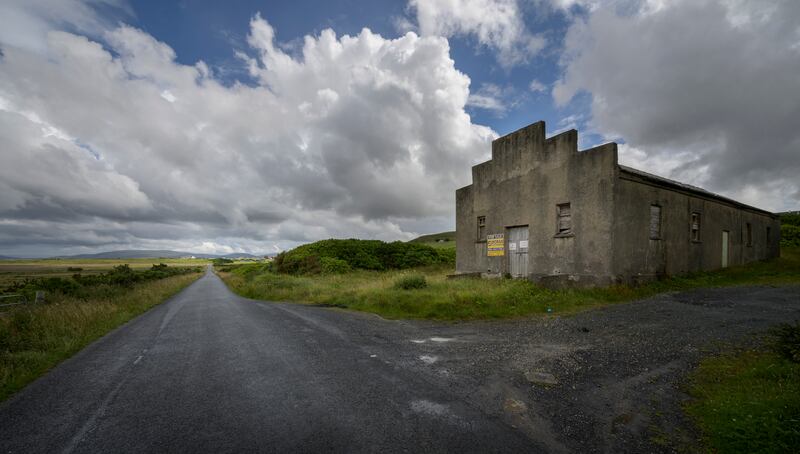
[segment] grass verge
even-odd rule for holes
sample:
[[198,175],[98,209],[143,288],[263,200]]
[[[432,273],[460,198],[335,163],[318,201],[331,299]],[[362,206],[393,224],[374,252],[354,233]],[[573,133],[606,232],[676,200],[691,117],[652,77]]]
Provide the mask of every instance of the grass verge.
[[[679,291],[702,287],[714,287],[736,285],[776,285],[800,283],[800,248],[785,248],[780,259],[712,272],[707,272],[672,278],[637,287],[619,286],[595,289],[548,290],[525,281],[505,279],[446,279],[453,269],[443,266],[419,268],[412,270],[379,272],[359,271],[342,274],[295,276],[270,272],[262,265],[246,265],[230,268],[230,272],[220,272],[221,276],[232,290],[242,296],[255,299],[297,302],[340,307],[375,313],[388,318],[411,318],[445,320],[459,320],[505,318],[548,313],[569,314],[595,307],[633,300],[668,291]],[[406,289],[396,283],[417,275],[424,275],[427,285],[420,288]]]
[[747,350],[704,359],[690,377],[689,391],[694,399],[685,406],[686,411],[697,423],[703,434],[705,445],[709,452],[728,453],[795,453],[800,445],[800,363],[791,362],[775,353],[765,350]]
[[51,303],[28,306],[21,306],[4,314],[0,321],[0,401],[5,399],[62,361],[68,358],[96,339],[177,293],[202,275],[199,273],[191,273],[137,284],[130,288],[84,299],[56,295]]

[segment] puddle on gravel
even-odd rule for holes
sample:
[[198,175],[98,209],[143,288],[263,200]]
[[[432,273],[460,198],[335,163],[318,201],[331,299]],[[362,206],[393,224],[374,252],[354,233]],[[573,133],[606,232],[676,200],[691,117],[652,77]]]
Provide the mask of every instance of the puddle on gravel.
[[430,401],[426,400],[416,400],[411,402],[411,409],[418,413],[422,413],[435,416],[443,416],[451,413],[445,405]]
[[435,337],[431,337],[428,339],[411,339],[410,342],[417,344],[424,344],[428,342],[429,341],[438,343],[442,343],[454,341],[457,339],[453,338]]
[[521,414],[527,412],[527,405],[522,401],[510,398],[507,398],[503,404],[503,409],[507,412],[514,414]]
[[418,357],[421,361],[427,364],[432,364],[438,361],[438,357],[430,355],[422,355]]

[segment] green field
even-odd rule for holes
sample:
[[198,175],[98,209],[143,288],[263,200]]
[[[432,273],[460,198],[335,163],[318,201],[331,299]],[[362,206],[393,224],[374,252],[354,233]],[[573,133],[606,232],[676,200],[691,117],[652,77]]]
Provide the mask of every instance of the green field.
[[444,232],[426,235],[421,236],[410,241],[412,243],[422,244],[437,248],[449,248],[455,249],[456,245],[455,238],[456,231],[450,231],[448,232]]
[[[206,259],[158,259],[148,258],[146,259],[34,259],[0,260],[0,290],[16,282],[31,279],[45,277],[69,277],[77,273],[86,275],[97,274],[109,271],[114,267],[123,264],[127,264],[134,269],[146,269],[155,264],[164,263],[171,267],[186,267],[203,266],[211,262]],[[82,269],[75,272],[76,267]]]

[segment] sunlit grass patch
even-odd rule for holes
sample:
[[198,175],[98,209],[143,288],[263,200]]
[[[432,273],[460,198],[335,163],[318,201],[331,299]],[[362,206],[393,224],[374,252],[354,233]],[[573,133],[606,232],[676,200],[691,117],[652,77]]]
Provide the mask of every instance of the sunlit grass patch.
[[772,352],[764,350],[749,350],[710,358],[703,361],[691,375],[689,391],[694,398],[686,407],[687,413],[696,421],[702,432],[709,451],[721,453],[793,453],[800,447],[800,364],[792,362]]

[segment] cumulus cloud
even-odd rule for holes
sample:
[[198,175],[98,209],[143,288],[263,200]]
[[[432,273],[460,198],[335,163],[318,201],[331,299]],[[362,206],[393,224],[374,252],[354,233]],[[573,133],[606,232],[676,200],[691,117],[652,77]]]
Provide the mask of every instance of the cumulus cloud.
[[800,57],[800,3],[794,1],[684,0],[665,2],[649,0],[622,11],[599,7],[570,27],[565,40],[564,75],[552,90],[555,101],[563,106],[581,91],[591,94],[591,126],[604,135],[624,139],[629,147],[621,150],[622,159],[647,170],[678,178],[768,209],[778,210],[796,208],[800,203],[800,130],[796,125],[800,112]]
[[416,15],[419,29],[423,36],[435,35],[448,37],[455,36],[474,36],[480,44],[497,53],[498,61],[507,68],[525,62],[532,56],[542,50],[546,43],[545,39],[541,36],[533,34],[526,27],[517,0],[409,0],[409,6]]
[[173,49],[141,30],[123,25],[104,30],[100,40],[52,29],[45,34],[44,46],[36,49],[3,39],[0,65],[0,248],[6,253],[52,253],[128,247],[169,248],[199,251],[268,251],[326,237],[408,239],[420,230],[434,230],[452,225],[454,189],[469,182],[469,166],[487,157],[493,130],[472,123],[465,109],[469,95],[469,78],[455,69],[446,38],[409,34],[390,40],[365,29],[355,36],[337,36],[331,29],[305,39],[300,53],[290,55],[281,50],[271,24],[257,15],[250,23],[249,51],[238,54],[257,83],[226,86],[216,80],[202,61],[190,66],[178,63]]
[[101,6],[118,16],[129,16],[133,14],[124,0],[4,0],[0,5],[0,43],[26,49],[32,51],[45,52],[47,45],[47,34],[54,26],[71,30],[92,36],[98,36],[113,23],[113,18],[99,15],[94,7]]
[[505,100],[509,95],[512,90],[490,83],[484,83],[478,90],[470,94],[467,102],[468,106],[488,110],[498,115],[502,115],[506,112],[509,106]]

